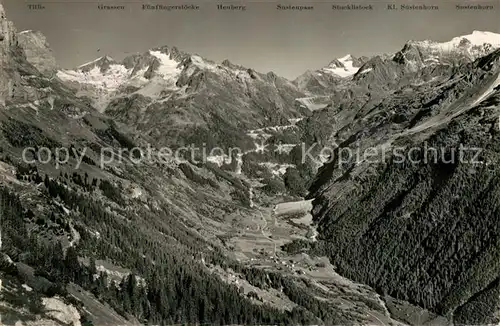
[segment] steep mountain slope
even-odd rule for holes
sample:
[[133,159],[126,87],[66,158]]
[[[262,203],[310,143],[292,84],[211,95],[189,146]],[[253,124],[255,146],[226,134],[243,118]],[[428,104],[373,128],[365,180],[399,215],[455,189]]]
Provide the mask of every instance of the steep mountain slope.
[[[390,61],[367,62],[360,70],[373,68],[364,75],[371,75],[373,79],[360,78],[361,72],[354,76],[354,83],[358,89],[368,90],[367,95],[333,104],[306,120],[304,129],[309,130],[308,142],[319,141],[324,145],[335,148],[329,162],[323,166],[311,188],[310,198],[315,198],[313,214],[318,224],[320,242],[316,249],[328,254],[344,275],[373,286],[383,292],[450,316],[460,323],[497,323],[497,298],[493,295],[498,277],[500,227],[497,197],[498,171],[496,164],[499,158],[498,119],[500,112],[500,50],[492,51],[492,46],[463,42],[459,38],[451,41],[458,47],[426,65],[423,52],[421,48],[436,49],[436,43],[425,43],[417,45],[419,56],[410,58],[408,54],[413,52],[408,45]],[[390,78],[386,72],[395,73],[396,78],[384,92],[385,99],[375,98],[369,87],[379,87]],[[474,32],[472,36],[492,35]],[[486,52],[491,53],[470,62]]]

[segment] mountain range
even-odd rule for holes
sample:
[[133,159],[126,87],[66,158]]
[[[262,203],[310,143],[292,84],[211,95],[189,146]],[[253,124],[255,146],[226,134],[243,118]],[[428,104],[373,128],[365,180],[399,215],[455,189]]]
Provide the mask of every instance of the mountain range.
[[[499,173],[495,163],[499,156],[500,34],[476,31],[446,42],[408,41],[397,53],[358,58],[348,54],[291,81],[272,73],[263,73],[226,61],[219,63],[166,45],[118,60],[105,55],[73,69],[59,68],[46,38],[38,31],[17,32],[0,5],[0,208],[1,224],[0,265],[2,322],[8,325],[71,325],[206,324],[229,325],[267,324],[306,325],[438,325],[490,324],[499,323],[500,274]],[[184,149],[190,146],[211,151],[207,158],[204,153],[151,161],[146,148],[155,156],[163,148]],[[458,158],[454,155],[466,148],[470,150]],[[370,150],[370,157],[353,155]],[[437,156],[428,160],[428,149]],[[67,160],[57,158],[66,152]]]

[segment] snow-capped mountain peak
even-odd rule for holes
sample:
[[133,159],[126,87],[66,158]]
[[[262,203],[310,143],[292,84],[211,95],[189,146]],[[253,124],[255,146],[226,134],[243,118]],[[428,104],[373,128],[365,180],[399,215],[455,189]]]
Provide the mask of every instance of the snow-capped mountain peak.
[[350,54],[345,55],[344,57],[337,59],[342,62],[349,61],[353,61],[353,56]]
[[472,45],[479,45],[487,43],[494,45],[500,46],[500,34],[486,31],[473,31],[473,33],[469,35],[462,36],[461,38],[466,38],[474,44]]
[[437,43],[439,42],[432,42],[434,46],[440,46],[445,49],[455,47],[462,47],[468,44],[471,46],[482,46],[486,44],[490,44],[493,46],[500,47],[500,34],[484,31],[473,31],[471,34],[455,37],[451,40],[447,42]]
[[352,76],[356,73],[365,61],[363,58],[357,58],[351,55],[352,54],[348,54],[340,58],[335,59],[330,62],[328,66],[327,66],[320,70],[324,73],[332,74],[343,78]]
[[180,63],[174,59],[171,53],[165,53],[161,51],[153,50],[149,50],[149,54],[159,60],[159,64],[156,69],[156,73],[161,76],[165,79],[174,79],[176,80],[182,70],[178,67]]
[[227,61],[223,64],[219,64],[196,54],[189,54],[181,51],[174,47],[161,46],[142,53],[129,56],[118,62],[107,56],[98,58],[74,69],[61,70],[56,74],[59,78],[78,91],[78,96],[89,96],[97,108],[104,111],[112,99],[124,96],[139,95],[147,101],[163,101],[173,96],[186,96],[186,89],[190,92],[196,92],[204,87],[207,77],[215,83],[237,83],[252,88],[251,83],[268,83],[274,86],[287,84],[287,87],[295,88],[295,85],[272,74],[265,75],[246,68],[231,64]]
[[[182,55],[177,49],[173,48],[162,47],[149,50],[142,54],[131,55],[120,62],[115,61],[112,57],[105,55],[79,66],[75,69],[61,70],[56,74],[60,79],[76,87],[83,94],[89,93],[93,97],[97,96],[95,104],[97,107],[103,110],[109,101],[116,92],[129,86],[134,87],[142,87],[145,93],[141,95],[156,96],[163,90],[173,90],[177,89],[175,84],[182,70],[180,66],[181,61],[180,56]],[[151,83],[153,87],[144,87]]]

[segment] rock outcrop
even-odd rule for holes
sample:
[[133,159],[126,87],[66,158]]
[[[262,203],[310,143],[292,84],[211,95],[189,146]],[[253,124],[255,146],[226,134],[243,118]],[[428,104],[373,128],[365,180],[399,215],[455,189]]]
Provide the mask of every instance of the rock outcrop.
[[18,42],[19,45],[23,50],[28,61],[41,72],[48,75],[51,75],[56,72],[57,66],[54,54],[44,35],[38,31],[26,30],[28,31],[23,31],[17,34]]

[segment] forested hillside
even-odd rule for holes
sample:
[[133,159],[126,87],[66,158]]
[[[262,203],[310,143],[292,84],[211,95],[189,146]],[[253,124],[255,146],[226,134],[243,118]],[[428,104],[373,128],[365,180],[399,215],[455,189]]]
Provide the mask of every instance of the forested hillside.
[[[341,144],[333,158],[333,162],[324,166],[313,185],[311,197],[316,197],[314,209],[322,242],[315,248],[328,254],[344,275],[373,286],[379,291],[453,317],[462,323],[477,323],[482,324],[498,322],[496,310],[498,298],[494,296],[500,270],[500,242],[499,171],[497,167],[500,157],[498,116],[500,99],[498,81],[500,52],[497,51],[456,72],[450,79],[457,81],[445,91],[430,94],[437,96],[428,109],[406,104],[406,110],[378,116],[372,115],[369,121],[378,127],[368,126],[355,142],[348,140]],[[379,157],[366,162],[354,162],[355,158],[341,158],[342,147],[354,149],[358,146],[365,148],[389,149],[385,161]],[[406,98],[402,95],[389,100],[402,106]],[[395,128],[390,129],[396,115],[400,115]]]

